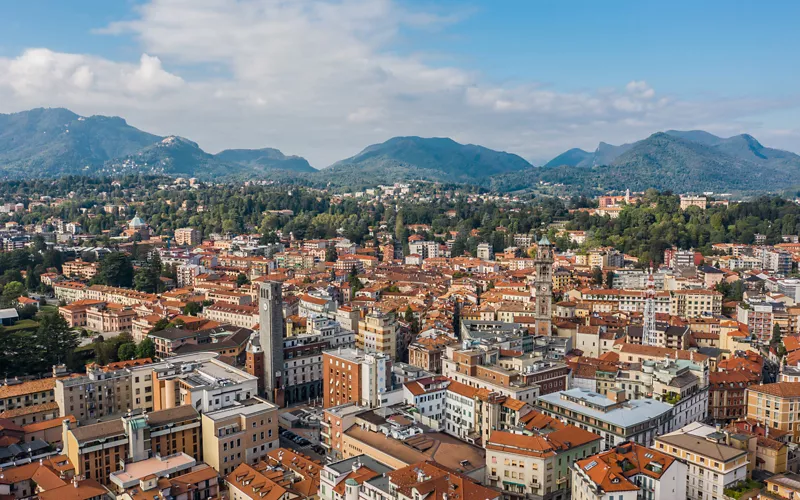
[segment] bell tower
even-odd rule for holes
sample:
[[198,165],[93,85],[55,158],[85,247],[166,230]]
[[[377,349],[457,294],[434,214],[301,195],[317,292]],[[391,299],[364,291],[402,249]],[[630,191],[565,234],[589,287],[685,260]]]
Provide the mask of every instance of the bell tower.
[[552,336],[552,292],[553,285],[552,272],[554,259],[553,256],[553,247],[545,235],[538,243],[536,259],[534,260],[536,275],[534,282],[535,294],[535,309],[534,313],[536,334],[544,336]]

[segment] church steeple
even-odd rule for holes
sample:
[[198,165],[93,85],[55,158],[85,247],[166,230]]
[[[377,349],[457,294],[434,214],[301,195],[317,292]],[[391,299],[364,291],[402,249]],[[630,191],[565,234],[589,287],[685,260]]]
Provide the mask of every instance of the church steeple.
[[552,245],[547,237],[543,235],[539,242],[536,257],[534,261],[536,276],[534,281],[535,293],[535,307],[534,316],[536,324],[536,334],[546,336],[552,335],[552,291],[553,283],[552,279],[553,257],[553,249]]

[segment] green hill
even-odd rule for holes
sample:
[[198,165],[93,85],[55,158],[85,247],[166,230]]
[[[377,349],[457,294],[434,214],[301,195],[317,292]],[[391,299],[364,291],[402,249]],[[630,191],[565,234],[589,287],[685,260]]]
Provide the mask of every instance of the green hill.
[[531,167],[530,163],[517,155],[492,150],[481,146],[461,144],[447,138],[396,137],[383,143],[369,146],[353,157],[340,161],[330,167],[320,171],[319,177],[334,182],[364,182],[372,179],[382,182],[392,182],[413,179],[420,179],[437,181],[474,183],[495,175],[520,171]]

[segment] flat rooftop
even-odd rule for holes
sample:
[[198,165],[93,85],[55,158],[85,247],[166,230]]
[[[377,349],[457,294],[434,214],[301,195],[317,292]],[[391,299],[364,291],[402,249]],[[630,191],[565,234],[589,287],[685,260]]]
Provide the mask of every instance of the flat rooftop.
[[129,488],[138,484],[141,479],[150,475],[155,475],[159,477],[169,476],[180,472],[187,471],[196,465],[196,460],[183,452],[167,456],[158,456],[136,462],[126,464],[124,470],[115,472],[110,475],[110,480],[119,486],[125,488]]
[[538,397],[537,406],[543,401],[589,417],[623,427],[629,427],[641,424],[658,417],[672,410],[672,405],[649,399],[633,400],[625,401],[621,407],[604,411],[592,408],[571,400],[563,399],[561,395],[566,395],[572,398],[578,399],[603,408],[613,407],[616,403],[608,398],[595,392],[580,388],[576,388],[565,391],[560,391]]
[[222,421],[240,415],[255,415],[264,412],[277,409],[277,406],[265,400],[251,398],[233,406],[215,411],[203,413],[204,415],[214,421]]

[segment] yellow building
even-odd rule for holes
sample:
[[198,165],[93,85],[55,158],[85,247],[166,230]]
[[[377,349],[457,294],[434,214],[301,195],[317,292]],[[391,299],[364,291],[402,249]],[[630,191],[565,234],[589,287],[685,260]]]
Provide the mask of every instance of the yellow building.
[[364,319],[359,322],[359,328],[356,338],[356,348],[371,352],[376,352],[381,353],[387,356],[392,360],[396,360],[396,339],[397,323],[393,315],[383,313],[378,310],[372,310]]
[[750,386],[746,391],[747,411],[747,417],[763,424],[767,427],[788,432],[792,441],[796,443],[800,442],[800,422],[796,422],[796,416],[800,409],[800,382],[778,382],[776,383]]

